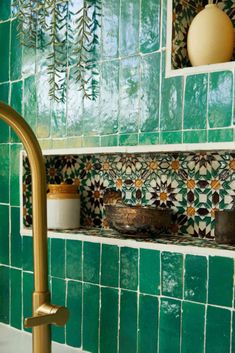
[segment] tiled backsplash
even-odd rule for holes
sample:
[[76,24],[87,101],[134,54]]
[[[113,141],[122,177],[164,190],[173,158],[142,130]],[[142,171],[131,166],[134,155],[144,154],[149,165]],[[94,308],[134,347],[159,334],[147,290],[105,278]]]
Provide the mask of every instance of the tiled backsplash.
[[[173,209],[175,223],[172,230],[175,233],[210,238],[214,238],[215,211],[219,209],[231,209],[235,194],[235,153],[221,152],[192,152],[190,153],[164,153],[105,155],[92,155],[80,156],[76,155],[58,156],[46,156],[45,160],[48,183],[77,183],[80,188],[82,217],[82,225],[108,227],[103,204],[103,193],[108,186],[122,191],[123,198],[127,204],[152,205],[158,207],[168,207]],[[23,187],[24,226],[29,227],[32,223],[31,194],[31,179],[30,170],[27,158],[24,159]]]

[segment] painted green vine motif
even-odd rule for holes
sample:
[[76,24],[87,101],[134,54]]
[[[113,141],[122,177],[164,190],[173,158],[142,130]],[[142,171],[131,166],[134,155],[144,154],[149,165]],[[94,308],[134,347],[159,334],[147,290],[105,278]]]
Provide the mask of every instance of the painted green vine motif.
[[[70,55],[75,56],[75,72],[79,90],[83,92],[83,97],[94,100],[98,97],[99,91],[99,73],[97,67],[97,49],[99,42],[98,31],[100,27],[99,17],[101,16],[101,10],[102,0],[84,0],[80,9],[75,13],[71,12],[72,4],[72,0],[16,0],[13,4],[18,22],[18,32],[21,44],[25,46],[43,51],[47,56],[47,69],[50,87],[49,94],[50,98],[58,102],[65,102],[66,97],[68,68],[72,61]],[[76,29],[72,30],[71,22],[76,22]],[[70,48],[74,48],[71,52]]]

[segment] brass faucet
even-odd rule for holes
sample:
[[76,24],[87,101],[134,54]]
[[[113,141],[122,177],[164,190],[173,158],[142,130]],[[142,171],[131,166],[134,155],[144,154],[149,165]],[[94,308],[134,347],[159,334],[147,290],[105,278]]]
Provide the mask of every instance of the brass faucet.
[[32,175],[32,198],[33,220],[33,247],[34,269],[33,315],[33,317],[25,319],[25,327],[33,327],[33,353],[51,353],[51,334],[50,325],[54,324],[62,327],[67,322],[68,316],[68,311],[66,308],[57,306],[50,304],[50,293],[48,287],[48,267],[47,236],[46,187],[46,181],[45,166],[40,146],[35,135],[30,127],[22,117],[13,109],[0,101],[0,119],[7,123],[15,132],[21,140],[27,153],[29,159]]

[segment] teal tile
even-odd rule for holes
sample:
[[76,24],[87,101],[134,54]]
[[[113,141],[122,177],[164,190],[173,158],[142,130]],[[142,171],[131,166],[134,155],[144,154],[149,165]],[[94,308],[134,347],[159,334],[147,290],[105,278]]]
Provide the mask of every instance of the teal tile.
[[[64,280],[57,278],[53,278],[53,276],[51,282],[52,290],[51,288],[52,302],[53,304],[61,306],[65,306],[66,288],[66,283]],[[61,343],[65,343],[65,327],[60,327],[52,325],[52,340]]]
[[[0,121],[0,143],[5,143],[9,142],[9,127],[6,123],[1,120]],[[0,85],[0,101],[1,101],[7,104],[9,103],[9,83],[5,83]]]
[[207,295],[207,258],[203,256],[186,255],[185,260],[185,274],[184,295],[185,299],[193,301],[205,303]]
[[10,276],[9,269],[8,267],[0,266],[0,301],[1,305],[0,310],[0,322],[2,322],[8,324],[9,322],[9,312],[10,308],[9,304],[10,293],[9,282]]
[[102,5],[102,42],[103,56],[105,59],[118,57],[119,47],[119,28],[120,0],[113,1],[111,0],[103,0]]
[[118,287],[119,279],[119,248],[116,246],[103,244],[102,246],[102,250],[101,271],[101,284],[105,286],[112,287]]
[[144,295],[140,295],[139,300],[139,322],[138,329],[138,353],[146,353],[146,351],[149,353],[156,353],[158,348],[158,298],[151,296]]
[[11,307],[10,314],[10,325],[18,329],[21,329],[22,325],[22,271],[20,270],[11,268],[10,273],[10,282],[11,294],[10,299],[11,297],[10,303]]
[[95,285],[88,284],[84,284],[83,289],[83,349],[89,352],[94,353],[98,353],[98,343],[99,321],[99,287]]
[[159,133],[157,132],[152,132],[154,133],[148,132],[144,133],[140,133],[139,136],[139,144],[142,145],[154,145],[159,143]]
[[232,321],[233,319],[232,326],[232,353],[235,352],[235,311],[233,311],[232,314]]
[[100,262],[100,244],[96,243],[95,243],[84,242],[83,253],[83,278],[84,282],[89,282],[98,284],[99,282]]
[[[100,109],[100,97],[99,93],[97,97],[95,100],[85,99],[84,98],[84,103],[83,120],[83,135],[87,136],[90,135],[97,135],[99,134],[100,126],[100,117],[99,112],[97,115],[97,111],[98,113]],[[101,70],[100,63],[98,67],[97,65],[97,72],[100,72],[99,73],[96,77],[96,81],[100,82],[100,74]]]
[[234,132],[232,128],[228,129],[222,129],[208,130],[208,142],[232,142],[233,140],[233,136]]
[[118,146],[118,135],[109,135],[105,136],[101,136],[101,147],[111,147]]
[[10,21],[4,23],[0,23],[0,39],[1,57],[0,76],[0,82],[5,82],[9,80],[9,57],[10,37],[9,39],[10,31]]
[[[33,274],[28,272],[23,272],[23,317],[25,318],[32,317],[32,296],[34,288]],[[32,332],[32,329],[30,328],[24,328],[25,331]]]
[[119,137],[119,145],[122,146],[134,146],[138,145],[138,134],[121,134]]
[[1,221],[0,236],[1,241],[0,252],[0,264],[3,264],[8,265],[9,263],[9,207],[4,205],[0,205],[0,217]]
[[167,2],[165,1],[163,1],[161,2],[162,10],[161,26],[162,32],[162,47],[166,47],[167,28]]
[[22,238],[20,232],[20,208],[16,207],[11,207],[11,237],[10,241],[11,245],[11,254],[10,252],[11,260],[11,266],[19,268],[23,267],[22,266]]
[[140,249],[140,276],[139,280],[140,282],[139,284],[140,292],[145,293],[156,295],[160,294],[160,253],[159,251],[144,249]]
[[68,322],[66,326],[66,344],[73,347],[81,347],[81,339],[82,317],[82,284],[74,281],[68,281],[67,298],[67,307],[69,311],[69,318]]
[[131,248],[127,247],[122,247],[120,253],[120,287],[126,289],[137,290],[138,284],[138,249]]
[[132,133],[138,131],[139,109],[139,103],[140,79],[139,66],[140,62],[138,57],[130,57],[132,58],[123,59],[120,64],[120,104],[119,125],[119,129],[121,133]]
[[4,203],[8,203],[9,201],[9,181],[10,176],[9,167],[9,146],[5,144],[0,144],[0,202]]
[[28,76],[24,81],[24,92],[23,96],[24,114],[24,118],[28,123],[34,132],[36,133],[37,115],[37,108],[36,89],[36,85],[35,76]]
[[[213,304],[230,307],[232,306],[233,288],[234,264],[233,259],[229,258],[215,256],[215,257],[209,256],[209,271],[208,294],[208,303]],[[220,278],[222,272],[223,274],[223,282]]]
[[[55,277],[61,278],[65,278],[65,240],[61,239],[51,239],[51,275]],[[59,262],[58,260],[59,258]]]
[[10,149],[10,198],[10,202],[11,206],[20,206],[20,196],[19,189],[20,191],[19,177],[19,173],[20,155],[21,145],[17,144],[11,144]]
[[78,280],[82,280],[82,242],[75,240],[67,240],[66,243],[66,277]]
[[0,21],[5,21],[11,17],[11,0],[5,0],[1,2],[0,3]]
[[233,92],[233,73],[230,71],[225,71],[223,72],[214,72],[209,75],[209,81],[208,104],[208,117],[209,127],[212,128],[224,127],[231,126],[232,122],[232,114]]
[[207,309],[206,334],[206,353],[230,353],[230,336],[231,316],[231,312],[228,310],[215,307],[209,305]]
[[77,68],[72,69],[70,71],[67,90],[67,136],[80,136],[82,135],[83,123],[82,119],[83,109],[83,99],[82,95],[83,95],[81,91],[79,93],[78,88],[78,84],[75,79],[75,74],[74,70]]
[[184,115],[184,129],[206,129],[207,101],[207,96],[208,76],[204,74],[200,74],[198,75],[192,75],[187,77],[186,82],[185,94]]
[[161,132],[160,135],[160,143],[163,144],[180,144],[182,141],[182,132],[180,131],[174,131],[172,132]]
[[83,147],[100,147],[100,136],[84,136],[83,139]]
[[36,77],[36,83],[37,91],[36,89],[37,97],[37,137],[40,138],[46,138],[50,137],[51,125],[51,102],[49,96],[49,90],[48,77],[42,72],[43,73],[39,73]]
[[10,80],[12,81],[17,80],[21,78],[22,60],[22,47],[19,40],[17,28],[18,24],[17,20],[13,20],[11,23],[11,46],[10,65]]
[[[103,135],[116,133],[118,130],[119,101],[119,60],[116,61],[104,62],[101,67],[101,77],[100,100],[100,133]],[[109,78],[112,77],[112,80]]]
[[100,353],[117,353],[117,349],[118,327],[118,290],[110,288],[101,288],[101,299],[100,334]]
[[[23,86],[22,81],[16,81],[18,82],[13,82],[11,85],[11,95],[10,104],[14,110],[16,110],[21,116],[22,114],[22,100]],[[11,142],[20,142],[20,140],[19,138],[13,130],[11,130]]]
[[120,319],[119,342],[119,353],[137,353],[137,293],[123,290],[121,291],[120,308]]
[[141,3],[141,15],[140,38],[140,49],[142,53],[147,53],[159,50],[160,42],[160,29],[161,9],[161,0],[143,0]]
[[148,56],[144,56],[141,61],[141,89],[140,112],[140,127],[141,131],[146,132],[153,132],[159,129],[159,111],[160,89],[160,60],[161,58],[159,53],[155,53]]
[[207,142],[207,130],[195,130],[191,131],[184,131],[183,134],[183,142],[186,143],[203,143]]
[[33,271],[33,240],[31,236],[24,236],[23,239],[23,269],[26,271]]
[[51,107],[52,107],[51,116],[51,134],[52,138],[61,138],[66,136],[66,105],[62,102],[57,102],[53,101]]
[[159,342],[159,353],[180,353],[180,335],[181,313],[181,305],[180,301],[175,300],[171,299],[167,299],[163,298],[162,300],[161,298],[160,315]]
[[35,48],[31,48],[24,46],[23,45],[22,52],[22,76],[25,77],[36,74],[36,50]]
[[161,256],[162,272],[162,294],[168,296],[178,298],[182,298],[183,280],[183,256],[184,255],[175,253],[167,252],[162,252]]
[[133,0],[128,1],[121,0],[121,6],[120,29],[120,55],[125,56],[137,53],[139,49],[139,24],[140,10],[139,1]]
[[204,335],[205,309],[205,305],[196,304],[188,302],[183,302],[182,307],[182,348],[181,353],[204,353]]

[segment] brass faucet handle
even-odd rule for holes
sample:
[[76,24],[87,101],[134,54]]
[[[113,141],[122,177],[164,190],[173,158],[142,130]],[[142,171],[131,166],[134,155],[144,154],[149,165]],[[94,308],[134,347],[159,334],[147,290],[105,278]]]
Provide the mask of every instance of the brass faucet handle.
[[33,317],[27,318],[25,319],[24,324],[26,328],[39,326],[41,325],[45,325],[54,324],[57,326],[64,326],[66,323],[68,319],[69,313],[67,308],[59,306],[47,304],[43,304],[37,309],[36,313],[37,315]]

